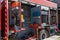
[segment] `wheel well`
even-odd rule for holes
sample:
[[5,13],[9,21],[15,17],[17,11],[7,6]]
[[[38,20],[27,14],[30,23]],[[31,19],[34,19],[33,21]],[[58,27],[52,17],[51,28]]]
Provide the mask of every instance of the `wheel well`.
[[50,31],[46,28],[44,29],[48,32]]
[[38,29],[38,33],[39,32],[42,30],[48,31],[46,32],[49,34],[50,34],[49,30],[46,28],[41,28],[43,29]]
[[38,31],[45,30],[48,32],[48,29],[46,28],[40,28],[42,29],[38,29]]

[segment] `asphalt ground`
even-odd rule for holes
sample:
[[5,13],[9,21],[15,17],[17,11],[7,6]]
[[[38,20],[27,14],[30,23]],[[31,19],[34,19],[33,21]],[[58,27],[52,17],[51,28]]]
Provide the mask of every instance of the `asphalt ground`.
[[[60,31],[55,35],[48,37],[50,38],[42,39],[45,40],[60,40]],[[9,40],[17,40],[15,36],[16,35],[14,35],[10,37]],[[29,38],[32,40],[36,40],[37,39]],[[29,40],[28,38],[27,40]]]
[[60,36],[56,35],[52,36],[48,38],[44,39],[45,40],[60,40]]
[[60,30],[57,34],[45,39],[43,40],[60,40]]

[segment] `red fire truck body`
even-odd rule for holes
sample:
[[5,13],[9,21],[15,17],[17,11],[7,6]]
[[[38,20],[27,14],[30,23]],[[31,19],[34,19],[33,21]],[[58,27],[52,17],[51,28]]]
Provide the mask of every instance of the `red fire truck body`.
[[35,38],[35,39],[40,40],[44,39],[50,36],[50,35],[54,35],[57,31],[58,33],[58,18],[57,5],[56,3],[51,2],[44,0],[35,0],[37,1],[33,0],[1,0],[0,3],[0,29],[1,35],[0,33],[1,37],[0,38],[4,40],[10,40],[10,38],[8,37],[12,36],[13,33],[17,39],[20,40],[29,40],[32,36],[32,39],[31,40]]

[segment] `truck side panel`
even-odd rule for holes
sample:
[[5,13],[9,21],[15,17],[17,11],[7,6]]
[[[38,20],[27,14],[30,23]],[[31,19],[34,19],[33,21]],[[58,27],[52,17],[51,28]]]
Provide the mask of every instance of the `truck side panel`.
[[0,3],[0,40],[1,38],[1,1]]

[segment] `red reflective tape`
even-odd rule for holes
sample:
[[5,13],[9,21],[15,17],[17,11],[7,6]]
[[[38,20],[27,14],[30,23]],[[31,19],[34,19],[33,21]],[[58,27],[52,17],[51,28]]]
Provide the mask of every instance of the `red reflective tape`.
[[5,10],[5,15],[7,13]]
[[5,29],[6,31],[7,29],[7,25],[4,26],[6,26]]
[[7,22],[6,19],[5,22]]
[[8,28],[5,28],[5,35],[7,35],[7,30],[6,29]]
[[7,37],[8,35],[7,36],[6,32],[4,36]]
[[6,8],[7,10],[6,4],[4,8]]
[[5,27],[6,29],[4,30],[7,30],[7,24],[5,22]]
[[8,36],[8,32],[7,34],[8,31],[6,26],[5,31],[5,35],[3,36]]
[[6,2],[3,3],[6,4]]
[[[7,33],[7,30],[5,30],[5,33]],[[6,27],[6,29],[7,29],[7,28]]]
[[8,20],[8,0],[4,0],[4,5],[5,3],[4,7],[5,11],[4,10],[5,16],[5,29],[4,36],[6,37],[5,40],[8,40],[8,23],[9,25]]
[[7,17],[8,16],[5,16],[5,20]]

